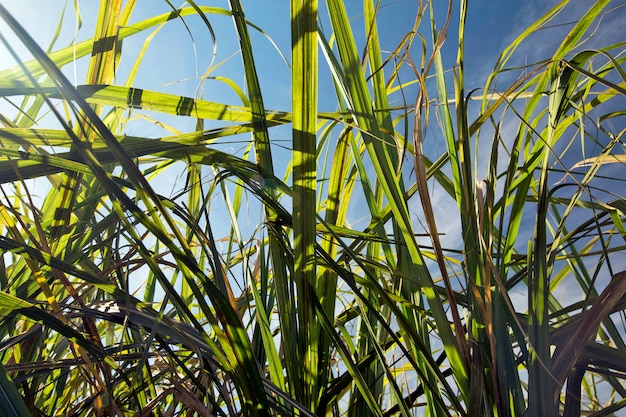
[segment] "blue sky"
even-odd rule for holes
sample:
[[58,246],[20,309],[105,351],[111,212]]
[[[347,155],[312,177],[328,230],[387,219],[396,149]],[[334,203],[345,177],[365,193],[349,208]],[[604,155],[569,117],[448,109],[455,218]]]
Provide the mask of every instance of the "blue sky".
[[[214,46],[209,30],[197,15],[169,22],[155,33],[132,86],[180,95],[199,97],[228,104],[242,104],[230,87],[218,79],[202,79],[202,75],[227,78],[245,89],[238,44],[232,20],[229,16],[209,15],[209,20],[217,39]],[[552,0],[506,1],[495,0],[471,0],[469,4],[466,34],[466,91],[482,87],[502,50],[529,25],[559,2]],[[286,3],[259,1],[242,1],[248,20],[261,27],[264,33],[251,31],[256,63],[267,109],[289,110],[291,105],[290,66],[283,60],[275,46],[290,60],[289,10]],[[42,0],[2,1],[43,47],[47,47],[59,22],[63,9],[65,14],[60,36],[53,50],[70,45],[74,39],[83,40],[93,36],[97,11],[97,2],[78,2],[83,25],[78,29],[73,2]],[[522,43],[510,65],[530,64],[550,56],[574,20],[589,3],[585,0],[572,2],[552,25]],[[418,2],[389,0],[381,2],[378,21],[383,51],[393,51],[413,24]],[[117,82],[123,85],[128,72],[150,31],[125,40]],[[320,111],[333,111],[338,108],[329,72],[324,61],[320,55]],[[623,10],[606,16],[596,39],[626,39],[626,34],[619,18],[626,16]],[[166,136],[173,133],[148,120],[135,120],[124,129],[125,134],[152,137]],[[451,68],[456,63],[457,13],[458,4],[454,1],[452,20],[447,41],[443,49],[444,68]],[[172,11],[165,1],[138,2],[130,22],[137,22],[149,17]],[[290,145],[291,133],[289,125],[271,129],[271,139],[279,156]],[[194,119],[148,114],[183,132],[194,130]],[[360,2],[349,1],[346,5],[357,33],[363,32],[364,25]],[[85,58],[74,67],[66,66],[65,71],[69,78],[80,84],[84,78]],[[454,202],[443,193],[433,189],[433,197],[437,206],[450,208]],[[240,153],[247,142],[247,137],[238,144],[235,138],[221,146],[230,152]],[[434,156],[440,154],[444,146],[433,137],[429,139],[425,150]],[[436,1],[437,24],[442,26],[447,7],[446,2]],[[330,35],[330,24],[322,3],[320,13],[320,23],[326,35]],[[4,48],[0,45],[0,70],[13,65]],[[277,174],[280,178],[287,168],[288,154],[283,158],[277,158]],[[458,222],[444,221],[446,236],[455,236]],[[0,112],[9,116],[15,112],[4,100],[0,100]],[[427,23],[419,30],[428,44],[430,35]],[[175,176],[163,187],[171,191],[177,188]],[[228,3],[222,0],[208,3],[213,6],[228,9]],[[400,75],[403,82],[410,81],[413,76],[408,69]],[[353,222],[361,218],[358,212],[359,202],[354,202]],[[407,102],[413,103],[415,90],[407,89]],[[413,58],[419,60],[419,39],[413,49]],[[1,25],[0,32],[10,40],[13,35]],[[477,170],[478,175],[483,175],[486,161]],[[510,80],[524,70],[511,71]],[[504,129],[513,131],[515,124],[507,124]],[[392,105],[401,104],[399,94]],[[16,49],[23,52],[18,42],[14,42]],[[624,2],[616,1],[616,7],[624,6]],[[363,45],[362,35],[356,41]],[[30,59],[25,52],[21,58]],[[175,6],[186,6],[183,1]]]
[[[199,17],[193,16],[170,22],[155,33],[133,86],[186,96],[193,96],[224,103],[241,104],[234,91],[222,81],[214,79],[201,80],[202,75],[226,77],[245,89],[236,37],[231,17],[210,15],[209,19],[217,39],[214,46],[209,31]],[[502,50],[525,28],[556,4],[556,0],[503,1],[497,0],[471,0],[469,4],[466,35],[466,91],[482,87]],[[259,1],[242,1],[248,20],[260,26],[266,34],[251,31],[257,67],[267,109],[289,110],[291,105],[290,69],[268,38],[272,40],[288,60],[290,59],[289,11],[286,3]],[[97,2],[77,2],[82,19],[82,27],[78,28],[73,2],[42,0],[2,1],[43,48],[47,47],[59,22],[63,9],[65,14],[60,36],[54,49],[71,45],[74,39],[83,40],[91,37],[95,27]],[[550,56],[574,20],[589,3],[585,0],[578,0],[571,3],[553,24],[521,45],[510,65],[530,64]],[[379,29],[383,51],[393,51],[413,24],[418,2],[387,0],[382,2],[379,14]],[[624,2],[615,0],[615,6],[623,9],[606,17],[595,39],[626,39],[626,33],[619,19],[624,17]],[[124,84],[129,69],[149,32],[124,40],[123,56],[118,73],[118,84]],[[333,111],[337,109],[336,99],[326,63],[320,55],[320,111]],[[138,2],[130,22],[136,22],[151,16],[171,12],[171,7],[164,1]],[[453,3],[454,10],[448,40],[443,49],[444,68],[451,68],[456,60],[457,1]],[[124,133],[153,137],[165,136],[172,133],[148,121],[137,120],[127,126]],[[360,3],[348,1],[346,5],[358,34],[363,31],[364,23]],[[279,146],[289,146],[291,133],[288,126],[272,129],[272,141]],[[155,116],[182,131],[192,130],[195,122],[191,119]],[[65,72],[71,80],[81,83],[86,60],[82,59],[75,67],[67,66]],[[0,44],[0,70],[15,65]],[[436,1],[437,25],[442,26],[447,2]],[[320,13],[321,26],[329,36],[330,26],[323,4]],[[6,101],[0,99],[0,111],[9,117],[15,112]],[[430,35],[427,24],[419,30],[429,43]],[[211,2],[212,6],[228,8],[228,2],[222,0]],[[17,42],[12,42],[25,60],[30,58]],[[0,25],[0,32],[11,41],[12,33]],[[405,82],[413,78],[408,69],[400,77]],[[239,151],[244,144],[230,143],[230,150]],[[415,90],[408,89],[407,102],[413,102]],[[419,59],[419,45],[417,40],[413,53],[414,59]],[[520,70],[511,72],[511,78],[519,74]],[[442,148],[433,147],[432,152],[440,152]],[[395,104],[402,104],[398,95]],[[356,42],[364,43],[362,35]],[[185,6],[184,1],[175,6]]]
[[[164,26],[153,38],[135,83],[137,87],[184,95],[198,96],[202,85],[205,99],[236,104],[239,99],[220,81],[200,81],[199,76],[205,73],[210,63],[221,65],[210,75],[226,76],[239,85],[244,86],[235,34],[231,18],[224,16],[208,16],[217,36],[217,56],[213,56],[213,46],[207,29],[197,16],[189,16],[184,21],[173,21]],[[553,0],[509,1],[478,0],[470,2],[467,26],[466,55],[467,89],[480,88],[503,48],[527,26],[557,2]],[[70,45],[75,35],[78,40],[88,39],[93,34],[97,2],[78,2],[83,24],[77,32],[72,2],[36,0],[4,1],[4,4],[45,49],[48,45],[65,7],[65,18],[62,31],[55,49]],[[289,69],[267,38],[259,33],[252,33],[265,104],[268,109],[289,109],[291,102]],[[244,1],[243,5],[249,20],[262,28],[288,59],[290,54],[289,15],[288,5],[261,1]],[[418,2],[390,0],[381,2],[379,28],[383,49],[391,51],[397,46],[413,22]],[[119,74],[118,83],[125,82],[125,74],[148,33],[126,39]],[[139,2],[131,21],[136,21],[171,10],[165,1]],[[336,99],[325,100],[325,91],[333,92],[329,72],[322,70],[320,74],[320,111],[332,111],[336,109]],[[540,54],[542,58],[549,47],[555,48],[558,37],[546,31],[546,39],[539,50],[536,44],[517,55],[527,57],[529,64]],[[456,60],[455,27],[458,18],[454,12],[448,41],[444,47],[444,66],[449,69]],[[346,2],[356,28],[364,28],[359,2]],[[66,68],[67,76],[79,83],[83,80],[80,63],[74,75],[74,68]],[[0,69],[14,65],[0,45]],[[325,10],[320,9],[321,25],[329,35],[330,27]],[[446,8],[444,2],[437,2],[438,21],[441,26]],[[227,1],[207,3],[213,6],[228,8]],[[430,36],[426,26],[420,30],[428,41]],[[11,40],[11,35],[6,29],[1,32]],[[588,2],[581,0],[573,3],[583,6]],[[407,73],[403,78],[406,82],[411,74]],[[149,127],[141,124],[142,131]]]
[[[191,36],[180,21],[170,22],[155,36],[138,77],[141,87],[158,89],[178,94],[194,95],[199,84],[197,76],[204,73],[213,54],[208,31],[198,17],[188,17],[184,20],[190,30]],[[476,73],[477,87],[486,69],[491,69],[499,53],[521,30],[555,4],[554,0],[543,1],[507,2],[492,0],[470,1],[467,31],[467,71]],[[289,70],[267,39],[260,34],[253,34],[253,42],[258,51],[255,58],[261,75],[267,108],[285,108],[290,107]],[[3,1],[5,5],[43,47],[47,46],[58,23],[65,2],[59,1],[28,0],[24,1]],[[262,28],[288,58],[290,49],[288,5],[277,6],[265,1],[244,1],[243,5],[248,19]],[[382,2],[380,13],[379,28],[384,49],[391,50],[395,48],[414,21],[417,5],[407,1],[391,0]],[[226,61],[215,73],[228,76],[243,86],[236,40],[231,19],[225,16],[208,16],[217,36],[217,50],[216,63]],[[78,40],[88,39],[93,33],[97,2],[78,2],[83,24],[77,35]],[[165,1],[152,1],[138,4],[133,15],[132,22],[171,10]],[[57,48],[70,44],[75,34],[75,15],[71,1],[65,7],[65,23]],[[125,41],[124,52],[130,58],[122,61],[120,82],[124,81],[123,72],[124,64],[132,60],[133,51],[137,51],[145,35],[141,35]],[[445,66],[449,67],[456,60],[455,35],[452,31],[444,51]],[[364,27],[359,2],[346,2],[356,27]],[[0,69],[13,65],[0,45]],[[328,33],[331,28],[323,8],[320,12],[322,26]],[[445,11],[444,2],[437,2],[437,9],[442,18]],[[212,6],[228,8],[227,1],[207,3]],[[210,83],[216,90],[215,97],[227,93]],[[225,95],[221,101],[230,102],[233,96]],[[324,108],[324,99],[320,99],[321,110],[335,110]],[[455,28],[456,14],[450,27]],[[2,34],[11,37],[5,29]],[[322,78],[322,91],[326,80]],[[431,34],[424,32],[427,39]],[[68,68],[68,76],[72,71]]]
[[[217,39],[215,56],[209,30],[197,16],[171,21],[155,34],[134,83],[136,87],[189,96],[202,96],[206,99],[224,103],[241,104],[235,93],[221,81],[210,79],[202,81],[200,77],[213,65],[209,75],[227,77],[240,86],[245,87],[232,19],[227,16],[211,15],[209,19]],[[482,87],[499,54],[520,32],[556,4],[555,0],[504,1],[492,0],[474,0],[469,3],[466,37],[466,91]],[[260,1],[244,1],[243,5],[249,20],[262,28],[266,35],[251,31],[266,109],[289,110],[291,105],[290,70],[268,38],[272,39],[285,56],[290,59],[289,11],[287,5]],[[36,0],[2,2],[8,8],[45,49],[48,45],[65,7],[65,18],[55,49],[70,45],[73,39],[83,40],[92,37],[95,25],[97,2],[78,2],[83,24],[79,31],[76,25],[76,16],[72,2]],[[522,44],[510,65],[531,64],[550,55],[558,45],[565,31],[570,28],[573,20],[588,3],[584,0],[573,1],[552,25]],[[416,13],[417,2],[390,0],[381,2],[379,21],[382,49],[389,51],[395,49],[411,26]],[[124,40],[123,56],[118,73],[118,83],[124,83],[129,69],[149,32]],[[320,111],[336,111],[336,100],[329,73],[320,56]],[[623,11],[606,16],[595,39],[626,39],[624,28],[618,21],[625,15]],[[139,2],[131,21],[136,22],[151,16],[172,11],[165,1]],[[455,9],[447,42],[443,48],[444,67],[451,68],[456,62],[456,31],[458,17]],[[153,137],[163,136],[171,133],[150,122],[136,120],[126,128],[125,133]],[[360,2],[347,2],[348,11],[356,28],[361,32],[364,25]],[[289,147],[290,127],[272,129],[272,140],[277,144]],[[85,59],[75,67],[67,66],[65,72],[71,80],[82,83]],[[193,129],[193,119],[165,117],[166,121],[181,131]],[[14,65],[0,45],[0,69]],[[329,34],[331,28],[323,7],[320,11],[321,27]],[[443,23],[446,3],[437,1],[438,25]],[[4,100],[0,100],[0,112],[11,116],[13,111]],[[226,1],[209,3],[217,7],[229,8]],[[425,24],[420,30],[428,42],[430,35]],[[407,70],[401,77],[402,81],[409,81],[413,75]],[[11,33],[5,28],[0,27],[1,33],[11,40]],[[414,56],[419,59],[419,45],[415,44]],[[231,144],[232,150],[238,151],[238,144]],[[407,99],[410,103],[415,98],[408,95]],[[616,2],[616,7],[623,6],[623,2]],[[16,49],[24,51],[15,41]],[[512,71],[511,78],[520,73]]]

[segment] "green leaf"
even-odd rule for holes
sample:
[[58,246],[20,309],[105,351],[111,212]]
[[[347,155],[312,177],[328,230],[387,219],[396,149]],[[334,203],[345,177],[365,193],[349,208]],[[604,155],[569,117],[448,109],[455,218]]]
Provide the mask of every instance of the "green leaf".
[[0,414],[4,417],[22,417],[31,416],[32,414],[27,407],[22,397],[13,383],[2,364],[0,364]]

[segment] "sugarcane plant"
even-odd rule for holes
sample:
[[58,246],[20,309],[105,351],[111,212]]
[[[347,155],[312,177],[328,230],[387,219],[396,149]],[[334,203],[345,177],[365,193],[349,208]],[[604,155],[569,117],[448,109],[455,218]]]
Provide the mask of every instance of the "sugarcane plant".
[[[476,85],[466,80],[465,27],[481,23],[468,20],[468,2],[404,2],[415,18],[396,45],[383,44],[382,2],[365,0],[355,21],[341,0],[290,0],[291,51],[281,51],[261,26],[248,20],[241,0],[229,0],[227,8],[200,5],[189,0],[181,7],[137,21],[132,12],[144,6],[133,1],[101,0],[89,39],[58,48],[56,34],[45,51],[0,3],[0,40],[18,65],[0,70],[0,92],[4,105],[0,118],[0,415],[5,416],[442,416],[607,416],[626,407],[626,352],[623,311],[626,307],[624,166],[625,40],[606,36],[602,26],[625,11],[609,0],[588,3],[562,0],[515,38]],[[166,26],[182,22],[193,36],[192,18],[202,22],[204,33],[189,39],[213,47],[223,34],[213,28],[215,20],[231,21],[238,44],[238,74],[216,75],[225,61],[213,60],[196,82],[225,84],[236,99],[224,103],[200,88],[194,96],[143,88],[139,71],[156,35]],[[283,108],[267,108],[269,74],[258,69],[257,35],[275,48],[272,54],[291,73],[291,102]],[[520,47],[540,41],[541,31],[553,25],[560,28],[554,51],[530,63],[518,55]],[[162,128],[162,137],[131,134],[136,124]],[[578,10],[575,21],[557,24],[563,10]],[[83,82],[70,82],[68,68],[83,68]],[[124,42],[143,37],[143,47],[127,50]],[[61,16],[59,29],[71,19]]]

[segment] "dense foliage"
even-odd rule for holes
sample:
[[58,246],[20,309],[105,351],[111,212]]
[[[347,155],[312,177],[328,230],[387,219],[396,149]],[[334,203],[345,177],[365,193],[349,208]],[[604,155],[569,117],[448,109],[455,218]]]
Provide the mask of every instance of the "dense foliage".
[[[625,273],[624,127],[626,86],[624,42],[603,29],[623,15],[623,7],[609,0],[560,2],[513,40],[478,82],[466,83],[465,28],[481,24],[467,18],[467,2],[403,2],[414,18],[394,45],[382,44],[378,29],[393,23],[380,18],[381,3],[365,0],[354,21],[341,0],[291,0],[291,51],[269,55],[291,71],[291,103],[277,110],[266,107],[269,74],[256,66],[261,54],[252,39],[263,30],[247,20],[240,0],[230,0],[227,9],[192,3],[165,13],[134,20],[135,1],[101,0],[91,39],[43,51],[1,4],[2,40],[10,51],[9,32],[33,58],[0,71],[0,96],[14,107],[0,118],[0,262],[0,416],[296,415],[401,416],[608,416],[626,406]],[[232,101],[221,101],[200,89],[189,97],[143,87],[140,70],[155,34],[181,21],[196,46],[233,35],[239,43],[237,75],[216,75],[224,61],[212,61],[195,82],[226,86]],[[517,54],[520,47],[540,42],[542,29],[559,27],[555,48],[531,64]],[[76,62],[85,76],[78,86],[67,78]],[[221,34],[212,23],[229,20],[237,33]],[[164,135],[137,135],[148,124]],[[144,43],[128,50],[126,43],[137,37]],[[61,16],[60,29],[76,19]]]

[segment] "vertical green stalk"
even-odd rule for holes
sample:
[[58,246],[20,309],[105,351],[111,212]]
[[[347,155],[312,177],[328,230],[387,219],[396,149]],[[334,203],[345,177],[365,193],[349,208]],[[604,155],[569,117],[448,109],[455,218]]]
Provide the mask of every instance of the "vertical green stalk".
[[[233,20],[238,34],[244,68],[244,74],[247,86],[254,131],[254,147],[258,169],[274,174],[266,116],[258,76],[254,60],[252,46],[242,5],[239,0],[229,0]],[[289,381],[295,380],[300,371],[300,365],[291,347],[295,341],[297,323],[295,315],[292,295],[289,291],[290,284],[287,272],[288,262],[285,258],[285,244],[281,226],[275,223],[276,227],[269,227],[268,242],[276,292],[282,340],[285,346],[284,352],[284,364]],[[271,226],[277,218],[276,210],[266,204],[265,214]],[[268,193],[272,199],[277,199],[277,193],[272,189],[268,189]],[[290,385],[292,396],[297,388]]]
[[489,337],[493,329],[492,315],[491,290],[490,280],[485,269],[486,254],[483,246],[484,242],[479,233],[479,216],[477,204],[481,204],[483,196],[477,196],[475,176],[472,172],[472,160],[470,148],[470,134],[468,122],[469,110],[465,96],[464,65],[464,35],[468,4],[467,0],[461,0],[458,41],[457,68],[454,72],[458,142],[453,142],[448,138],[449,152],[455,152],[458,159],[460,177],[455,179],[460,216],[464,247],[465,270],[468,292],[468,303],[471,314],[470,328],[468,336],[470,348],[470,362],[472,366],[470,378],[471,393],[468,404],[468,416],[479,416],[485,413],[484,406],[488,389],[485,381],[494,351],[494,346],[489,344],[489,340],[493,341],[493,334]]
[[[563,67],[563,59],[572,51],[610,0],[597,0],[573,27],[555,53],[544,75],[544,83],[550,82],[550,91],[548,103],[548,119],[543,138],[538,143],[543,154],[539,183],[535,238],[535,244],[533,250],[534,259],[529,276],[529,341],[531,345],[529,363],[529,396],[528,400],[529,416],[557,416],[560,390],[553,374],[549,335],[550,329],[548,305],[550,294],[550,278],[554,265],[555,247],[549,249],[547,241],[547,214],[549,206],[549,177],[552,148],[560,136],[559,124],[569,106],[569,93],[573,88],[575,81],[569,68]],[[554,236],[555,242],[559,240],[559,236]]]
[[[331,169],[323,176],[329,178],[327,195],[324,203],[325,213],[324,222],[330,225],[344,226],[346,220],[347,208],[354,185],[354,173],[350,152],[349,144],[353,135],[352,128],[348,127],[339,134],[332,159]],[[316,285],[319,297],[325,314],[330,317],[335,316],[335,312],[337,297],[337,290],[338,274],[330,268],[318,268],[319,277]],[[327,381],[331,365],[331,351],[332,337],[322,331],[319,344],[320,380]],[[323,252],[327,253],[331,258],[336,259],[339,254],[339,242],[330,235],[322,239],[319,244]],[[320,408],[325,407],[324,404],[319,404]],[[318,195],[322,192],[318,189]]]
[[454,334],[462,329],[451,329],[442,301],[437,293],[435,284],[425,262],[421,249],[417,243],[400,179],[395,170],[390,153],[389,144],[385,141],[373,109],[369,90],[356,48],[356,42],[350,29],[350,24],[344,3],[336,0],[327,1],[330,18],[337,41],[339,55],[345,71],[347,89],[345,98],[354,114],[356,123],[363,133],[363,140],[379,184],[387,200],[393,216],[394,225],[405,240],[409,256],[434,318],[451,367],[464,399],[468,397],[468,378],[462,346],[459,346]]
[[[118,44],[116,35],[120,24],[123,25],[127,22],[120,21],[120,13],[122,6],[122,0],[101,0],[100,4],[95,32],[91,58],[87,72],[87,84],[109,84],[114,80],[116,64],[119,60],[120,45]],[[71,172],[63,179],[63,183],[57,192],[53,192],[47,200],[51,204],[57,206],[49,213],[54,213],[53,224],[50,230],[51,251],[57,255],[64,251],[68,244],[67,240],[71,232],[70,221],[70,215],[77,212],[73,209],[83,176]],[[84,141],[93,142],[96,133],[85,125],[76,126],[79,137]],[[103,105],[93,105],[93,109],[96,114],[101,114]],[[124,16],[128,18],[129,14]]]
[[244,74],[248,90],[248,92],[254,127],[255,152],[258,165],[269,172],[273,173],[273,166],[267,122],[265,115],[265,110],[258,77],[254,60],[252,46],[247,27],[244,11],[239,0],[230,0],[230,6],[233,18],[239,38],[240,45],[244,69]]
[[316,208],[316,133],[317,109],[317,70],[318,66],[317,45],[317,0],[291,0],[292,59],[293,159],[293,225],[294,247],[294,278],[297,288],[297,311],[300,325],[297,343],[298,356],[303,360],[302,389],[302,403],[314,411],[324,387],[318,377],[319,363],[318,359],[319,327],[315,318],[315,306],[313,302],[316,277],[315,244]]

